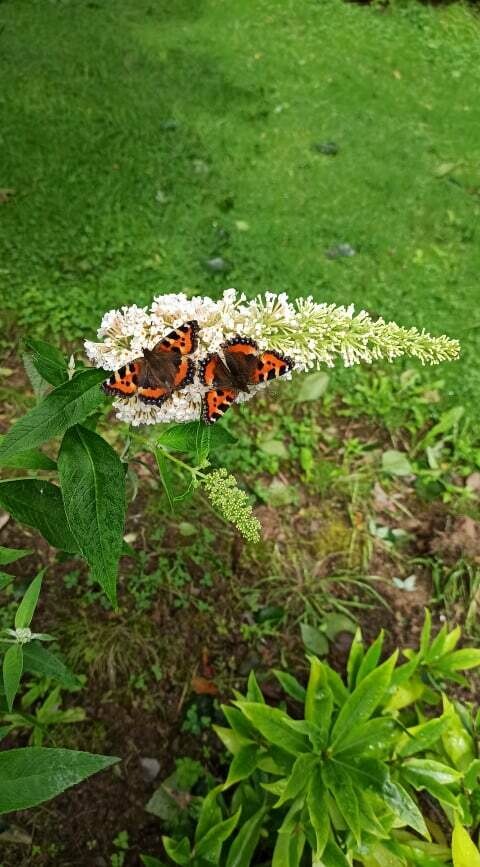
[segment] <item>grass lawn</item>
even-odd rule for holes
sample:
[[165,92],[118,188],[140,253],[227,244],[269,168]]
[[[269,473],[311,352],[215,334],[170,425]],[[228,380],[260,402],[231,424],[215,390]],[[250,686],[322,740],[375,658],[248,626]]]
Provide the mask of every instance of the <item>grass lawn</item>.
[[[480,262],[477,225],[480,208],[480,102],[480,18],[461,4],[437,10],[410,3],[383,11],[327,0],[305,3],[264,0],[104,0],[5,0],[0,7],[0,39],[2,188],[17,191],[0,205],[0,274],[8,325],[1,338],[8,349],[12,333],[53,334],[65,341],[91,336],[104,310],[125,303],[145,303],[158,291],[218,292],[230,284],[251,294],[269,288],[362,307],[389,318],[459,337],[464,345],[463,361],[441,370],[456,401],[470,401],[478,391],[480,315],[475,313]],[[353,246],[356,255],[331,259],[325,252],[341,243]],[[221,256],[230,270],[211,274],[204,263]],[[314,147],[329,141],[339,146],[336,156],[322,153]]]

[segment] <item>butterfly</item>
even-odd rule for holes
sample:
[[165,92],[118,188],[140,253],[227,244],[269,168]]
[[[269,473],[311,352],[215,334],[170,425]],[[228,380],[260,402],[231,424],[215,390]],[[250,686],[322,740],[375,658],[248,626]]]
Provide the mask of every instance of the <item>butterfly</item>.
[[228,341],[221,347],[223,358],[217,353],[212,353],[200,362],[200,382],[209,388],[203,399],[202,416],[204,423],[211,424],[217,421],[236,400],[241,392],[248,392],[251,387],[284,375],[293,369],[293,361],[275,350],[259,351],[257,344],[253,339],[236,336]]
[[151,349],[144,348],[142,356],[123,366],[115,372],[101,386],[105,394],[128,399],[136,394],[141,402],[161,406],[174,392],[193,382],[195,370],[195,362],[189,356],[196,349],[198,341],[198,322],[192,319],[168,334]]

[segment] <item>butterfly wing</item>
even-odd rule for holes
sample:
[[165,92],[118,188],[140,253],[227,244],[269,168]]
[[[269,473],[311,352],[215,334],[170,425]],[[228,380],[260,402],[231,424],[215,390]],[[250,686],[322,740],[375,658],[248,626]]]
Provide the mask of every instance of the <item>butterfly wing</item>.
[[195,369],[195,364],[191,358],[183,357],[174,351],[174,358],[168,360],[161,370],[159,365],[145,365],[145,372],[139,380],[138,391],[139,400],[143,403],[161,406],[174,391],[182,389],[193,381]]
[[201,383],[210,388],[203,397],[202,410],[202,418],[205,423],[212,424],[217,421],[229,408],[234,402],[238,394],[238,389],[234,388],[230,372],[218,353],[212,353],[201,361],[199,373]]
[[139,380],[140,380],[144,363],[142,358],[140,358],[123,366],[113,373],[108,379],[103,382],[101,387],[106,394],[111,396],[127,398],[133,397],[137,393]]
[[192,353],[196,350],[198,343],[198,334],[199,328],[197,320],[192,320],[185,323],[169,333],[157,343],[153,350],[154,353],[178,352],[182,355],[187,355]]
[[253,383],[258,384],[272,380],[285,375],[293,369],[294,363],[291,359],[285,356],[280,352],[273,350],[267,350],[260,354],[258,359],[256,368],[253,374]]

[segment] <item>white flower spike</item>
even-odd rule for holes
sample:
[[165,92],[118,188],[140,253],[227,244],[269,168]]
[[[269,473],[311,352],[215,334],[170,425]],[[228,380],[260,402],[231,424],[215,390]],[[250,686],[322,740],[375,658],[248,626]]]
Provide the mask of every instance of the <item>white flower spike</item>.
[[[277,294],[268,292],[249,301],[234,289],[227,289],[220,300],[197,296],[189,298],[183,293],[156,295],[149,310],[132,305],[107,312],[103,317],[98,335],[102,342],[85,341],[85,351],[93,364],[108,371],[114,371],[142,355],[144,347],[151,348],[170,331],[191,320],[196,320],[199,326],[198,345],[193,357],[197,371],[193,382],[180,391],[175,392],[162,406],[143,404],[136,397],[114,400],[117,418],[133,425],[200,420],[205,389],[198,377],[199,361],[210,353],[217,352],[225,342],[238,334],[255,340],[261,350],[272,349],[283,353],[294,361],[294,371],[305,371],[323,366],[332,367],[338,358],[347,366],[384,359],[391,361],[400,356],[416,357],[424,364],[434,364],[458,358],[460,350],[459,343],[445,336],[433,337],[423,330],[405,328],[379,318],[374,320],[363,310],[354,316],[354,308],[318,303],[311,296],[290,301],[285,293]],[[266,384],[260,384],[241,394],[239,400],[248,400]]]

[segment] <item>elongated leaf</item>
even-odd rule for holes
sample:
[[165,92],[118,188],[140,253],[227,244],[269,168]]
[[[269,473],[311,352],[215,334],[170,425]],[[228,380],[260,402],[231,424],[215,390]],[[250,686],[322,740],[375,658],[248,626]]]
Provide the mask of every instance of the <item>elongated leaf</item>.
[[382,651],[384,636],[383,630],[382,629],[377,638],[367,650],[358,670],[356,681],[357,685],[376,667]]
[[118,762],[118,758],[91,754],[79,751],[31,747],[0,752],[0,813],[7,813],[13,811],[27,809],[52,798],[90,776]]
[[462,774],[458,771],[443,763],[430,759],[409,759],[403,763],[403,768],[408,769],[409,773],[415,772],[419,779],[421,778],[426,781],[433,780],[441,785],[447,785],[458,782],[461,778]]
[[387,804],[401,822],[415,830],[426,839],[431,839],[421,812],[413,799],[405,789],[399,783],[389,780],[383,785],[382,794]]
[[337,844],[332,839],[328,841],[322,856],[322,863],[323,867],[350,867],[350,863]]
[[180,840],[175,840],[169,837],[163,836],[162,841],[168,856],[177,864],[182,865],[187,865],[191,863],[189,838],[185,837]]
[[348,828],[351,830],[357,842],[360,843],[361,832],[359,806],[354,787],[351,779],[348,773],[341,764],[332,760],[325,763],[322,774],[325,783],[332,795],[338,808],[343,816]]
[[452,837],[452,847],[453,867],[480,867],[480,852],[474,844],[465,828],[464,829],[458,822],[455,826]]
[[284,750],[295,755],[309,751],[308,741],[306,737],[293,731],[285,720],[287,715],[278,709],[252,702],[242,702],[237,703],[244,714],[269,743],[279,746]]
[[0,482],[0,505],[18,521],[38,530],[52,546],[70,553],[77,553],[79,548],[70,530],[65,513],[61,492],[58,487],[47,481],[38,479],[16,479]]
[[449,654],[436,663],[436,669],[446,673],[470,669],[480,666],[480,648],[463,648]]
[[446,714],[442,716],[428,721],[419,725],[408,728],[406,733],[402,738],[395,752],[404,757],[411,756],[417,753],[425,750],[437,741],[451,724],[450,717]]
[[[0,460],[0,465],[6,468],[40,470],[56,470],[56,463],[50,457],[35,449],[31,449],[26,451],[15,454]],[[5,437],[0,437],[0,446]]]
[[394,653],[389,659],[363,679],[342,707],[334,724],[331,737],[333,743],[337,746],[346,734],[355,726],[361,725],[369,719],[382,699],[389,686],[392,674],[397,658],[398,653]]
[[219,794],[223,787],[217,786],[208,792],[203,801],[195,832],[195,842],[200,841],[205,834],[209,831],[209,829],[220,822],[222,818],[222,812],[217,800]]
[[329,375],[323,371],[319,371],[303,377],[300,386],[296,392],[295,403],[314,401],[319,399],[325,392],[327,388],[329,379]]
[[295,699],[301,702],[304,702],[306,694],[306,690],[295,677],[287,672],[285,672],[278,670],[273,670],[273,673],[279,682],[286,694]]
[[228,446],[235,442],[235,437],[230,434],[225,428],[220,425],[209,426],[201,422],[194,421],[185,423],[172,425],[159,436],[158,441],[162,445],[177,451],[188,453],[196,453],[199,449],[199,442],[205,441],[205,432],[208,432],[208,444],[210,449],[221,446]]
[[50,678],[69,689],[72,689],[80,686],[80,682],[61,660],[37,641],[33,641],[23,646],[23,658],[25,670],[41,676]]
[[125,475],[124,466],[116,453],[104,439],[89,429],[77,425],[68,430],[63,439],[58,459],[59,474],[67,519],[80,550],[91,567],[93,577],[99,582],[112,604],[116,605],[116,584],[119,560],[122,551],[126,504],[125,497]]
[[54,386],[60,385],[68,379],[67,363],[62,353],[55,347],[42,340],[36,340],[30,339],[26,344],[26,348],[31,354],[31,360],[34,366],[43,379]]
[[9,574],[2,571],[0,571],[0,591],[1,591],[6,587],[13,581],[14,581],[14,576],[10,575]]
[[289,800],[295,799],[308,785],[310,781],[310,777],[319,758],[313,753],[302,753],[296,760],[294,764],[290,775],[279,799],[274,806],[278,808]]
[[358,627],[354,635],[350,649],[347,664],[347,678],[348,686],[352,691],[356,684],[357,674],[365,654],[364,646],[361,629]]
[[[17,694],[20,683],[23,670],[23,653],[21,644],[14,644],[9,647],[5,654],[3,662],[3,680],[5,695],[9,711],[11,712],[16,694]],[[0,791],[0,799],[2,794]]]
[[99,387],[105,376],[104,370],[88,369],[78,374],[71,380],[57,387],[40,403],[28,413],[17,421],[5,436],[0,446],[0,462],[14,455],[36,447],[53,438],[61,435],[70,427],[84,420],[104,399]]
[[368,755],[370,757],[380,758],[385,756],[389,751],[397,732],[397,726],[393,718],[373,718],[358,726],[353,727],[344,737],[333,751],[333,755],[343,755],[343,753]]
[[310,722],[316,725],[319,731],[319,737],[322,744],[322,749],[327,743],[333,709],[333,693],[328,685],[326,671],[322,664],[315,656],[310,659],[310,671],[306,694],[305,705],[305,719]]
[[259,749],[258,745],[250,743],[243,745],[234,757],[230,766],[228,776],[224,786],[226,788],[233,784],[249,777],[255,770],[257,762],[257,756]]
[[10,564],[20,559],[33,553],[31,549],[19,549],[7,548],[0,546],[0,564],[1,566]]
[[20,604],[17,609],[15,616],[15,627],[16,629],[30,626],[38,601],[43,579],[44,570],[42,570],[31,583],[27,589]]
[[228,839],[233,832],[240,818],[241,810],[240,808],[234,815],[220,822],[208,830],[195,847],[195,851],[198,856],[215,863],[220,853],[223,842]]
[[265,704],[265,699],[258,683],[257,679],[253,670],[251,670],[248,677],[246,698],[248,702],[256,702],[261,704]]
[[229,850],[226,862],[226,867],[250,867],[257,846],[259,841],[262,828],[265,818],[265,810],[263,809],[256,813],[243,824],[232,843]]
[[309,788],[307,796],[307,806],[311,824],[315,832],[316,838],[316,844],[315,857],[318,861],[322,855],[328,840],[330,832],[330,822],[326,797],[326,793],[321,774],[321,770],[318,765],[313,771],[310,780]]

